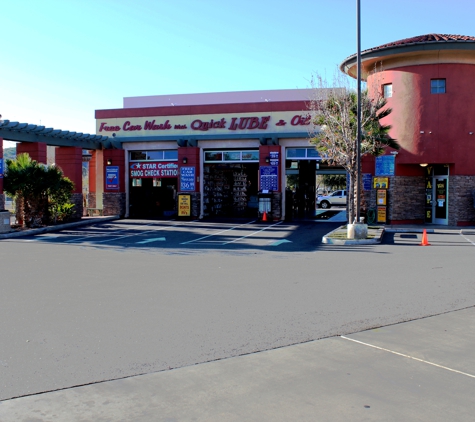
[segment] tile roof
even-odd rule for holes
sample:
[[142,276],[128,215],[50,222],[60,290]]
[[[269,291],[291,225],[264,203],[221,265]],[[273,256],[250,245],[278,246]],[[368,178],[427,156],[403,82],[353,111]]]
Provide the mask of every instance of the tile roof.
[[404,39],[385,44],[362,51],[362,53],[366,52],[375,51],[382,49],[407,45],[412,44],[435,42],[465,41],[466,42],[475,42],[475,37],[471,36],[456,35],[446,34],[425,34],[427,35],[422,35]]
[[[361,51],[362,54],[393,48],[402,47],[410,45],[421,44],[434,43],[457,42],[462,42],[475,43],[475,37],[473,36],[456,35],[446,34],[428,34],[424,35],[421,35],[392,42],[368,49]],[[345,63],[349,60],[354,58],[357,54],[355,53],[346,58],[342,63]]]

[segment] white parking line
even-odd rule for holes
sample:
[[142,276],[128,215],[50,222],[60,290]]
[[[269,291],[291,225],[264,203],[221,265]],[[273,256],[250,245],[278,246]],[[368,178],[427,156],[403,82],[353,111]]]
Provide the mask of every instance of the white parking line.
[[[96,242],[97,243],[103,243],[128,237],[136,236],[155,231],[156,230],[146,230],[148,231],[143,231],[139,233],[135,233],[128,235],[124,235],[117,237]],[[80,241],[86,239],[88,239],[92,237],[102,237],[106,235],[105,233],[101,233],[99,234],[93,234],[86,236],[65,241],[64,243],[68,243]],[[148,227],[154,224],[155,223],[149,223],[151,224],[147,224],[136,227],[132,227],[135,229],[139,229],[143,227]],[[113,233],[111,234],[117,236],[118,233],[124,232],[131,229],[123,229]]]
[[223,243],[222,245],[225,245],[233,243],[249,237],[253,236],[253,235],[261,232],[277,225],[282,224],[282,221],[280,221],[272,225],[265,227],[262,229],[254,232],[250,234],[236,239],[228,242]]
[[460,235],[466,240],[470,243],[475,246],[475,243],[473,242],[469,239],[461,232],[460,231]]
[[204,239],[218,235],[225,232],[233,230],[236,228],[244,226],[250,224],[254,223],[258,220],[256,220],[243,224],[231,227],[231,228],[209,235],[196,239],[185,242],[179,243],[182,244],[187,244],[197,242]]
[[160,237],[158,238],[151,238],[141,241],[135,243],[140,244],[144,244],[153,242],[158,241],[166,241],[166,238],[164,237]]
[[473,378],[475,378],[475,375],[470,374],[450,368],[431,362],[418,358],[408,355],[387,349],[360,341],[343,336],[339,336],[343,339],[347,340],[367,346],[383,351],[384,351],[400,356],[410,359],[414,360],[434,366],[443,369]]

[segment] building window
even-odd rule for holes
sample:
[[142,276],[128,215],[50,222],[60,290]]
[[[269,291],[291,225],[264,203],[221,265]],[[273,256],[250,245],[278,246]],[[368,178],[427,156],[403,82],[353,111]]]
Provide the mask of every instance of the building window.
[[241,162],[245,161],[250,162],[259,162],[259,150],[248,150],[246,151],[206,151],[204,156],[204,160],[206,163],[215,162]]
[[286,159],[292,159],[297,160],[301,159],[314,160],[321,161],[321,157],[316,149],[317,148],[286,148]]
[[431,94],[441,94],[446,92],[446,79],[432,79],[431,82]]
[[178,150],[155,150],[153,151],[130,151],[130,161],[178,161]]
[[383,86],[383,96],[384,98],[388,98],[392,97],[392,84],[386,84],[384,85]]

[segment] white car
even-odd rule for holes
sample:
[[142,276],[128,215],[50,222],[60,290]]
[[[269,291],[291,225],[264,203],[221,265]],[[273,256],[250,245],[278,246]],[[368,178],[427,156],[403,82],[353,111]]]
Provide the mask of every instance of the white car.
[[331,206],[339,205],[342,206],[346,205],[347,201],[347,194],[346,190],[338,190],[326,196],[318,196],[316,202],[317,206],[326,209],[331,208]]

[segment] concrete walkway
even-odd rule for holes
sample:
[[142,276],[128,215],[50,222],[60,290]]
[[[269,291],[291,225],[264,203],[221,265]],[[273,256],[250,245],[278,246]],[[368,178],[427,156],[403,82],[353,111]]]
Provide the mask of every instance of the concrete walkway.
[[475,307],[414,321],[358,333],[342,337],[335,337],[263,352],[188,367],[25,397],[0,402],[0,418],[1,422],[144,421],[220,421],[418,421],[445,422],[451,420],[461,422],[475,420]]

